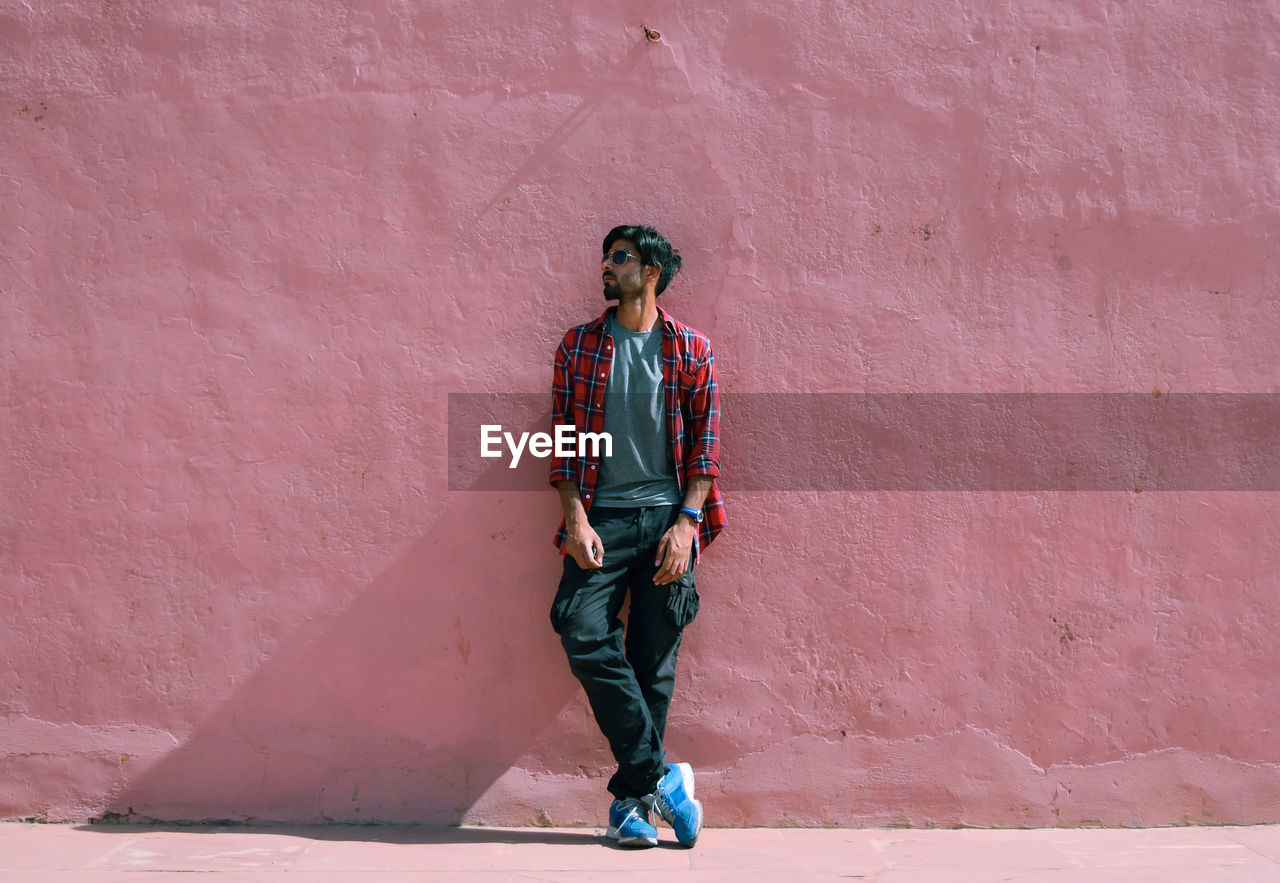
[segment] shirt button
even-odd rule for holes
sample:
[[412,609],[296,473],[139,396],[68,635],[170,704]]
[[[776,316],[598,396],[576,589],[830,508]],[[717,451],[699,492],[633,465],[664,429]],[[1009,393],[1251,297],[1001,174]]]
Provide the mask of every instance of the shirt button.
[[592,464],[590,467],[591,470],[595,470],[597,468],[596,465]]
[[590,499],[592,494],[588,493],[584,495],[586,499]]
[[605,373],[603,372],[601,372],[600,377],[603,378],[605,377]]

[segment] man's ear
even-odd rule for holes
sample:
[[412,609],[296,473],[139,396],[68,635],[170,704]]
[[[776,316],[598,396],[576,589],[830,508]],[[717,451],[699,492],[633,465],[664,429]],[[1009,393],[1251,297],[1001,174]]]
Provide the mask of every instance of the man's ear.
[[662,270],[661,265],[655,264],[649,264],[645,266],[645,272],[646,278],[652,278],[656,282],[660,277]]

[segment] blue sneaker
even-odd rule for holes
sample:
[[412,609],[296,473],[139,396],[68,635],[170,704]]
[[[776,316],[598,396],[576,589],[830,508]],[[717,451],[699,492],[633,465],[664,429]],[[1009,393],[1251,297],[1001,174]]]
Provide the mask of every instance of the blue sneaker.
[[616,799],[611,805],[609,815],[609,825],[606,833],[607,837],[618,841],[620,846],[639,847],[657,846],[657,829],[649,822],[649,806],[639,798]]
[[691,766],[687,762],[668,766],[666,775],[661,779],[652,797],[653,807],[659,816],[673,828],[678,841],[686,847],[693,847],[699,838],[703,821],[703,809],[701,803],[694,799],[694,778]]

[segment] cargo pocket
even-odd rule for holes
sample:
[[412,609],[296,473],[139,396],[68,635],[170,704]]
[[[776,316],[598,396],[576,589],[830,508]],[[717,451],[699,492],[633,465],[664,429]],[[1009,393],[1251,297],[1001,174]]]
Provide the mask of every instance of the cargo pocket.
[[583,582],[582,578],[583,572],[572,558],[573,557],[565,555],[564,573],[550,611],[551,626],[557,635],[561,634],[563,625],[576,610]]
[[553,603],[550,613],[551,626],[557,635],[561,634],[563,624],[573,612],[576,606],[577,591],[563,597],[558,595]]
[[694,574],[692,568],[677,580],[670,584],[666,608],[666,614],[671,624],[677,628],[683,628],[693,621],[699,609],[700,599],[697,592]]

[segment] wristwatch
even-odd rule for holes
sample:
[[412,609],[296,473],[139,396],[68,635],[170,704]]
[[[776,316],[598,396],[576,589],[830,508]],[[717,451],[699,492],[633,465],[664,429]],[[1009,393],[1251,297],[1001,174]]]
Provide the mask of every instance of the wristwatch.
[[680,510],[680,514],[687,514],[693,519],[695,523],[700,525],[703,521],[705,516],[702,510],[686,506],[682,506]]

